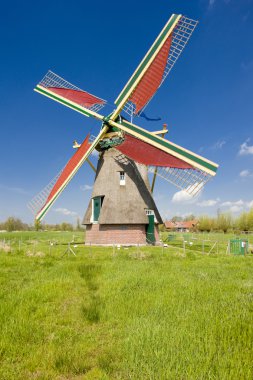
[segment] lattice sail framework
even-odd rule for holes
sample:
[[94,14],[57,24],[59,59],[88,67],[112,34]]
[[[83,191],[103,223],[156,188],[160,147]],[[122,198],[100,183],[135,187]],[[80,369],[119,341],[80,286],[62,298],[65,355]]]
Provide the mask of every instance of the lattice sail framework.
[[106,101],[91,94],[75,86],[59,76],[51,71],[48,71],[47,73],[40,82],[39,86],[43,87],[60,96],[92,111],[97,112],[106,105]]
[[189,40],[198,23],[198,21],[190,19],[184,16],[182,16],[179,20],[172,33],[165,41],[161,49],[147,71],[135,90],[133,92],[123,109],[129,116],[139,116],[140,114],[146,107],[164,81],[174,66]]
[[34,215],[36,215],[41,209],[46,202],[52,190],[57,182],[63,171],[63,168],[51,181],[50,183],[35,196],[34,197],[27,205],[27,206]]
[[200,191],[205,185],[212,177],[212,176],[198,169],[193,168],[191,169],[183,169],[166,167],[161,167],[149,166],[147,170],[151,173],[156,173],[160,177],[179,188],[179,189],[183,190],[189,194],[189,195],[193,196],[197,195]]

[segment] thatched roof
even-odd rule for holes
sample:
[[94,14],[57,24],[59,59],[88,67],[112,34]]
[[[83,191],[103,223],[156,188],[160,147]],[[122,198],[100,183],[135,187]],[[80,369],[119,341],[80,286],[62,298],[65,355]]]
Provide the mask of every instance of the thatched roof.
[[[103,204],[100,212],[99,221],[100,224],[148,224],[148,218],[144,209],[153,209],[158,223],[163,223],[150,192],[150,187],[148,179],[147,168],[143,165],[139,165],[124,156],[115,149],[112,148],[103,152],[100,157],[92,194],[92,198],[98,196],[104,196]],[[90,201],[88,208],[84,217],[83,224],[91,224],[92,202]],[[124,187],[120,185],[119,171],[124,171],[126,175],[126,182]]]

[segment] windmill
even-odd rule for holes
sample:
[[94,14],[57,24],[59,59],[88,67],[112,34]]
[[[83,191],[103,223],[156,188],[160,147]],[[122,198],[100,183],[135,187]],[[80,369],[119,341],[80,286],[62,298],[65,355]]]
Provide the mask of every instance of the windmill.
[[[164,138],[165,130],[152,132],[142,128],[132,122],[133,117],[140,115],[166,78],[184,49],[198,22],[184,16],[173,14],[168,21],[147,53],[115,101],[115,110],[107,116],[100,115],[100,109],[106,105],[106,101],[78,88],[57,75],[49,71],[34,90],[88,117],[92,117],[101,122],[101,129],[97,136],[87,136],[81,144],[74,141],[75,153],[63,169],[50,184],[29,203],[29,207],[35,214],[36,220],[41,220],[86,160],[90,163],[89,158],[94,149],[99,151],[99,159],[96,175],[92,196],[83,222],[86,226],[86,241],[94,244],[127,243],[144,243],[148,241],[154,243],[157,239],[157,224],[162,221],[152,196],[155,179],[158,176],[190,194],[195,196],[216,173],[218,165]],[[147,171],[154,173],[152,190],[149,185]],[[122,116],[122,112],[130,116],[130,120]]]

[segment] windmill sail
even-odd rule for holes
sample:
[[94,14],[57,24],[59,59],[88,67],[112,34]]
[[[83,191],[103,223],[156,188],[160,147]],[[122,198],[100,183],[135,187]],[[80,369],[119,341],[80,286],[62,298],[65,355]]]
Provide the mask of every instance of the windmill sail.
[[132,159],[137,162],[148,166],[149,165],[156,166],[177,168],[184,169],[189,169],[194,167],[186,162],[168,153],[167,153],[160,149],[132,136],[128,134],[125,134],[123,143],[116,147],[119,151]]
[[117,107],[113,116],[114,121],[122,109],[130,115],[140,113],[152,98],[167,76],[176,62],[182,52],[193,32],[198,22],[181,15],[172,15],[171,17],[146,55],[114,103],[118,106]]
[[39,93],[48,97],[74,110],[83,114],[88,117],[92,116],[100,120],[104,118],[97,113],[106,103],[106,101],[78,88],[51,71],[48,72],[34,90]]
[[125,120],[121,119],[119,123],[111,121],[110,122],[111,125],[120,129],[134,137],[144,142],[176,157],[198,169],[215,177],[218,166],[217,164],[182,147],[167,140],[155,135],[150,132],[131,123]]
[[83,164],[88,158],[94,149],[100,139],[106,132],[108,128],[106,125],[92,143],[89,143],[89,134],[85,139],[75,153],[68,162],[64,168],[51,183],[36,196],[32,200],[28,205],[28,206],[36,215],[35,219],[40,220],[44,217],[46,213],[61,193]]
[[190,164],[185,161],[174,156],[166,152],[155,146],[149,144],[126,133],[125,135],[123,143],[116,147],[118,151],[123,154],[118,156],[119,161],[124,161],[125,156],[141,164],[148,166],[149,173],[157,173],[157,175],[181,189],[186,191],[189,195],[196,195],[212,177],[210,174],[203,170],[196,168],[194,164]]

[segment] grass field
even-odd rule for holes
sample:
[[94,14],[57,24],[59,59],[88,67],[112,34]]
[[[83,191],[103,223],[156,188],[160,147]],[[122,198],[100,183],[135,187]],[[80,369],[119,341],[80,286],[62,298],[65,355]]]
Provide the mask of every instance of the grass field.
[[[252,347],[253,331],[253,255],[235,256],[225,254],[226,241],[220,243],[219,255],[216,250],[211,254],[202,254],[192,246],[186,245],[185,253],[177,239],[171,247],[133,247],[119,250],[111,247],[83,247],[83,233],[66,233],[46,232],[36,233],[24,233],[0,234],[0,295],[1,299],[0,318],[0,379],[56,379],[60,380],[73,379],[221,379],[253,379],[253,351]],[[69,241],[74,241],[72,246],[76,255],[63,255]]]

